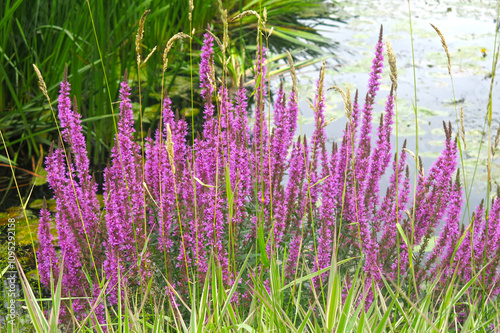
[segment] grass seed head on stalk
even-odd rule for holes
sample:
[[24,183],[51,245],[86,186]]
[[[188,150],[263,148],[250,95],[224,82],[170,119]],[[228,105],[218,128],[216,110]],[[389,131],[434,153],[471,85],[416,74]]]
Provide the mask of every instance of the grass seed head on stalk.
[[226,50],[229,46],[229,42],[228,23],[228,16],[227,9],[222,12],[223,28],[223,47],[221,50],[221,51],[224,55]]
[[172,134],[169,123],[168,125],[167,123],[167,135],[166,148],[168,155],[170,165],[172,169],[173,174],[175,174],[174,153],[173,145],[174,145],[173,141],[172,140]]
[[154,46],[154,47],[147,56],[145,60],[142,62],[141,66],[145,65],[154,52],[156,51],[157,47],[158,46]]
[[194,2],[193,0],[189,0],[189,21],[192,21],[192,13],[194,9]]
[[444,37],[440,30],[434,25],[432,24],[430,24],[434,29],[437,33],[441,40],[442,45],[447,56],[448,64],[448,70],[450,76],[451,74],[451,59],[447,45]]
[[163,53],[163,66],[162,70],[164,74],[165,73],[168,66],[168,54],[172,47],[174,42],[177,40],[181,40],[185,38],[187,38],[191,39],[192,38],[188,35],[182,32],[176,34],[172,37],[168,41]]
[[495,137],[493,149],[496,150],[498,147],[498,145],[500,141],[500,123],[499,123]]
[[396,59],[392,47],[391,43],[387,40],[386,39],[386,44],[388,56],[388,59],[391,71],[390,78],[394,88],[394,90],[397,90],[397,79],[398,75],[397,72]]
[[229,22],[233,22],[238,20],[244,17],[252,15],[256,16],[259,21],[260,19],[260,15],[255,11],[251,10],[247,10],[239,14],[232,18]]
[[[352,111],[352,105],[350,97],[350,87],[348,84],[346,87],[346,91],[344,92],[341,87],[336,86],[332,86],[327,89],[327,91],[332,90],[334,90],[340,93],[343,99],[344,103],[346,117],[351,121]],[[333,118],[326,122],[324,126],[325,126],[330,123],[333,119]]]
[[[461,124],[460,130],[460,134],[464,145],[464,149],[467,150],[467,147],[465,137],[464,119],[464,116],[463,107],[461,107],[460,114],[460,126]],[[497,138],[499,133],[500,135],[500,132],[498,132],[497,136]],[[500,126],[499,129],[500,131]]]
[[141,51],[140,53],[141,44],[144,34],[144,26],[146,17],[150,12],[150,10],[146,10],[143,14],[140,20],[137,34],[136,36],[135,45],[137,57],[137,63],[139,67],[141,64]]
[[296,73],[292,56],[291,56],[290,52],[287,51],[287,55],[290,68],[290,71],[292,79],[292,84],[293,82],[292,88],[294,95],[295,103],[298,104],[298,86]]
[[[50,104],[50,98],[47,91],[47,87],[44,80],[42,75],[40,71],[36,65],[34,63],[33,66],[39,81],[39,87],[42,92]],[[67,68],[65,71],[65,78],[67,75]]]

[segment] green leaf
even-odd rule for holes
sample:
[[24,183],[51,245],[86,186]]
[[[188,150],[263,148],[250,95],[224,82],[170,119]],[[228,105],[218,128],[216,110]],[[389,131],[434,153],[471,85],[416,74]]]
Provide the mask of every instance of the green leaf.
[[185,117],[193,117],[198,115],[200,111],[199,108],[195,108],[187,107],[188,108],[183,108],[180,113]]
[[375,333],[382,333],[387,323],[389,316],[390,315],[396,299],[394,297],[391,303],[385,312],[385,313],[378,325],[375,331]]
[[252,333],[257,332],[254,329],[247,324],[243,323],[239,324],[237,326],[238,329],[243,329],[247,331],[248,332]]
[[262,73],[259,73],[258,77],[257,77],[255,85],[256,89],[252,92],[251,97],[256,93],[258,87],[260,87],[261,77],[262,79]]

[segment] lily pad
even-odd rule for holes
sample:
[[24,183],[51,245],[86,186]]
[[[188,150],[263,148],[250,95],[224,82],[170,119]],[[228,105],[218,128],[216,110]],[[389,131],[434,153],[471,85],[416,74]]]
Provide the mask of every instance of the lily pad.
[[186,107],[188,108],[183,108],[181,111],[181,115],[185,116],[186,117],[193,117],[198,115],[200,111],[199,108],[194,108]]
[[420,116],[428,117],[433,116],[447,116],[448,114],[448,112],[444,111],[435,110],[425,107],[418,107],[417,110],[417,114]]
[[41,165],[36,168],[35,172],[38,176],[33,177],[31,181],[33,185],[38,186],[45,185],[43,184],[47,183],[47,172]]
[[[160,105],[159,103],[148,107],[143,108],[142,119],[144,123],[149,123],[156,118],[160,110]],[[140,104],[136,102],[135,102],[131,104],[133,109],[134,115],[134,121],[139,121],[140,117]]]
[[[24,214],[23,209],[20,205],[15,207],[11,207],[6,210],[6,212],[0,212],[0,226],[5,225],[9,223],[9,219],[14,219],[17,221],[22,219],[22,220],[26,219]],[[26,209],[26,216],[29,218],[33,217],[34,215],[31,210]]]
[[[400,120],[398,128],[398,134],[400,137],[411,136],[415,136],[416,132],[414,120]],[[425,135],[426,133],[421,127],[419,124],[418,131],[418,135],[421,136]],[[394,126],[392,133],[394,135],[396,135],[396,129]]]
[[362,60],[358,61],[354,64],[343,67],[342,66],[341,72],[344,73],[366,73],[371,67],[373,59],[373,55],[369,55],[364,57]]
[[[43,199],[37,199],[30,204],[29,207],[33,209],[41,209],[43,206]],[[49,199],[47,200],[46,201],[48,210],[54,212],[56,211],[56,200],[54,199]]]
[[427,141],[427,144],[432,146],[439,147],[444,147],[445,145],[445,141],[443,140],[429,140],[431,141]]
[[20,221],[17,226],[15,231],[16,241],[19,246],[28,245],[32,244],[32,239],[34,243],[38,243],[38,231],[39,219],[28,219],[29,228],[26,224],[26,221]]

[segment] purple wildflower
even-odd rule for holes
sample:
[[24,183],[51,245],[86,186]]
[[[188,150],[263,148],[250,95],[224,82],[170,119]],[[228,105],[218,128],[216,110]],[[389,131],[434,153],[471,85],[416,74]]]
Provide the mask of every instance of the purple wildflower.
[[38,232],[38,238],[41,246],[37,252],[38,266],[41,283],[48,288],[50,287],[50,281],[57,278],[59,275],[58,259],[53,245],[53,238],[50,229],[50,214],[46,207],[45,199],[44,202],[44,206],[40,212],[40,216]]
[[[115,139],[115,145],[112,149],[112,164],[105,169],[105,196],[106,218],[108,237],[106,243],[108,255],[104,264],[106,274],[112,285],[117,285],[119,268],[123,283],[127,283],[128,279],[127,272],[130,265],[135,265],[137,258],[137,252],[143,251],[140,247],[143,242],[144,236],[141,232],[141,226],[144,220],[142,178],[139,145],[133,141],[133,113],[130,98],[130,89],[125,79],[121,84],[120,95],[120,119],[118,125],[118,132]],[[116,296],[112,294],[112,304]]]
[[377,91],[379,90],[380,82],[380,75],[382,72],[384,56],[383,55],[383,45],[382,38],[383,30],[381,26],[379,39],[376,45],[375,56],[372,63],[372,72],[370,73],[370,77],[367,94],[365,100],[364,107],[362,113],[363,116],[359,144],[356,154],[357,161],[356,166],[356,176],[359,182],[363,183],[369,167],[368,157],[370,153],[371,142],[370,144],[371,123],[373,106]]

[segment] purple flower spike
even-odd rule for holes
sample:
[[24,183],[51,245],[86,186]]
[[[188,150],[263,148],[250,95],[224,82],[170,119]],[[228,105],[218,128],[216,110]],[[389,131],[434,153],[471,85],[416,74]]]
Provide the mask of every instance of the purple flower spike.
[[375,56],[372,63],[372,71],[370,74],[368,89],[362,114],[362,122],[360,138],[358,149],[356,155],[357,159],[356,170],[356,175],[360,184],[364,179],[369,166],[368,159],[371,143],[370,144],[371,123],[373,106],[377,91],[379,90],[380,82],[380,75],[382,72],[384,56],[383,55],[383,43],[382,41],[383,29],[381,26],[379,39],[376,45]]
[[82,183],[90,183],[89,164],[87,153],[86,145],[80,118],[81,118],[80,114],[72,109],[71,100],[69,96],[70,92],[70,85],[65,77],[64,81],[61,84],[60,93],[58,101],[59,118],[63,129],[62,134],[65,141],[70,145],[75,161],[76,170]]
[[[133,139],[133,113],[130,98],[130,88],[125,80],[121,83],[120,96],[120,119],[118,125],[118,132],[115,139],[115,145],[112,149],[112,164],[105,169],[105,193],[106,221],[108,234],[108,238],[106,242],[108,254],[104,265],[107,276],[115,287],[118,280],[118,268],[123,282],[131,281],[126,274],[130,266],[135,264],[137,260],[137,252],[142,251],[141,244],[143,244],[144,236],[141,232],[144,219],[143,200],[144,196],[142,182],[140,147]],[[116,296],[112,292],[112,303]]]
[[213,85],[215,84],[214,77],[213,54],[214,56],[213,45],[214,40],[211,34],[207,32],[204,36],[203,46],[201,50],[200,76],[200,81],[201,95],[208,99],[211,96],[214,90]]
[[40,212],[40,216],[38,232],[38,238],[41,246],[37,252],[38,266],[40,278],[40,281],[45,287],[50,288],[50,283],[51,279],[57,279],[59,275],[58,259],[53,245],[53,238],[50,229],[50,214],[46,207],[45,199],[44,202],[44,206]]
[[[385,117],[381,116],[380,126],[378,130],[378,136],[377,145],[374,152],[371,157],[367,182],[365,186],[365,203],[368,213],[373,213],[373,220],[375,221],[376,208],[378,204],[379,184],[381,178],[390,162],[390,152],[391,148],[390,137],[392,131],[394,100],[393,92],[391,88],[391,92],[387,99],[385,110]],[[380,230],[380,224],[375,222],[374,227],[378,233]]]

